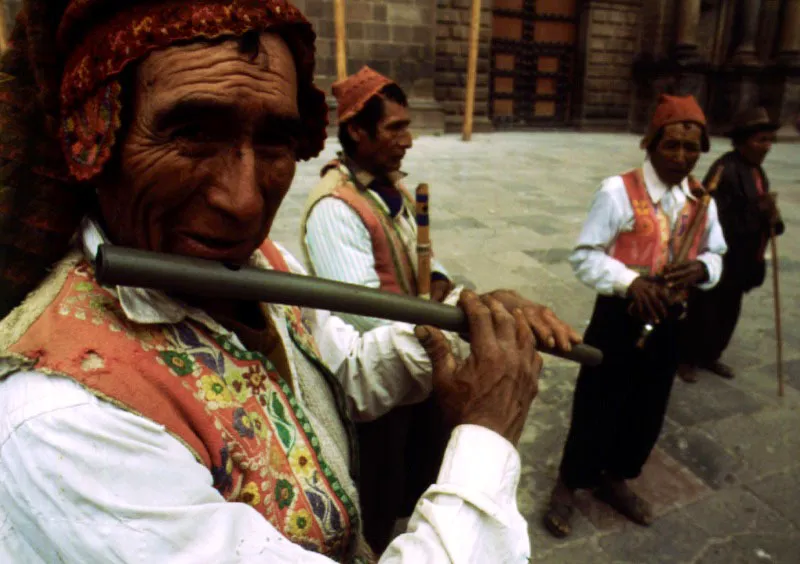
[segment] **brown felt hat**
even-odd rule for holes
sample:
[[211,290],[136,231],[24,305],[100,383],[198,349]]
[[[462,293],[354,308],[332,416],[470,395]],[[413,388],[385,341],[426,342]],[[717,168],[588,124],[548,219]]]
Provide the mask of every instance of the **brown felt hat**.
[[743,110],[736,114],[733,119],[731,128],[726,132],[726,136],[731,137],[765,131],[775,131],[780,128],[780,124],[771,120],[767,111],[764,107],[756,107]]

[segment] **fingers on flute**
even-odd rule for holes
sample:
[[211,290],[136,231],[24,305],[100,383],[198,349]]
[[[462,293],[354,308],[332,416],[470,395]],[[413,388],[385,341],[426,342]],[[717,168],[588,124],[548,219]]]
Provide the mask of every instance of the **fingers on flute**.
[[539,346],[551,349],[555,348],[557,343],[551,323],[546,317],[545,312],[550,311],[546,308],[526,307],[524,310],[526,317],[533,331]]

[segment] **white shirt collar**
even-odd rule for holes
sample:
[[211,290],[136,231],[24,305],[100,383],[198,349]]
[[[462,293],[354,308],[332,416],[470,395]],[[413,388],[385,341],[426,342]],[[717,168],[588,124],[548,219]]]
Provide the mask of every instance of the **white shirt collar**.
[[[139,324],[175,324],[189,318],[204,325],[214,333],[235,336],[202,310],[188,305],[160,291],[138,288],[118,286],[115,289],[123,311],[128,319]],[[87,216],[83,221],[81,227],[81,238],[84,254],[93,264],[96,259],[98,249],[101,244],[108,244],[109,240],[98,223]],[[260,252],[255,252],[251,258],[250,265],[266,269],[272,268]]]
[[680,185],[669,186],[662,181],[655,170],[648,156],[642,167],[645,184],[649,195],[654,204],[658,204],[666,193],[673,189],[676,189],[681,192],[687,197],[693,200],[695,199],[690,190],[688,177],[684,178]]

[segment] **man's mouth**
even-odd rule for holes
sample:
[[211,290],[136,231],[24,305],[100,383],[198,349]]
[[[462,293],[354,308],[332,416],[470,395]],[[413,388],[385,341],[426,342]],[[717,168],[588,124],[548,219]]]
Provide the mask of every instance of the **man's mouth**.
[[182,254],[215,260],[230,260],[236,258],[240,258],[253,251],[252,238],[236,238],[214,237],[203,234],[182,232],[176,234],[174,241],[174,251]]

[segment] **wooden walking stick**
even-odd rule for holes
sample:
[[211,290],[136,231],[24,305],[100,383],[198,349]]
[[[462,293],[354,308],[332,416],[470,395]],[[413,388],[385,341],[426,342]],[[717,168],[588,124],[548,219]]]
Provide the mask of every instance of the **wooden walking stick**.
[[429,212],[429,186],[423,183],[418,186],[416,190],[416,210],[417,232],[417,256],[418,260],[417,279],[417,285],[418,297],[424,299],[430,299],[431,295],[431,257],[432,251],[430,237]]
[[472,136],[474,112],[475,94],[477,79],[477,63],[480,27],[481,0],[472,0],[472,4],[468,58],[466,95],[465,106],[465,111],[462,137],[464,141],[470,141]]
[[784,397],[784,381],[782,359],[782,338],[781,315],[779,277],[779,263],[775,228],[771,226],[770,241],[773,264],[773,291],[775,316],[776,349],[777,361],[778,397]]
[[347,77],[346,38],[346,27],[345,0],[335,0],[335,17],[336,49],[337,73],[338,80],[343,80]]

